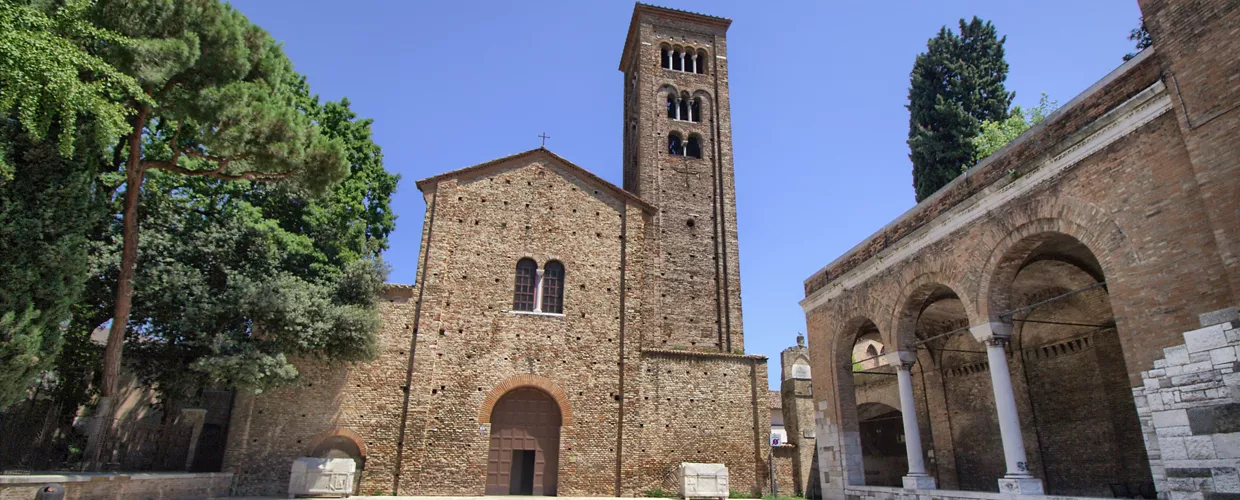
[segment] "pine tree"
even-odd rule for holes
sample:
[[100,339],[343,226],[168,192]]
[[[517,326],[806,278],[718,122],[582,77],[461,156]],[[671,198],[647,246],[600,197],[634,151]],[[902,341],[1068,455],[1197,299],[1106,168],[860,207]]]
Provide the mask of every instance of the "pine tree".
[[1014,94],[1007,92],[1004,86],[1008,69],[1004,56],[1005,37],[999,38],[993,25],[976,17],[969,21],[959,20],[959,37],[945,26],[927,44],[927,51],[917,56],[911,75],[909,94],[910,125],[908,142],[913,169],[913,183],[917,202],[922,201],[947,184],[973,164],[976,154],[972,140],[980,132],[980,123],[984,121],[1000,121],[1006,119]]

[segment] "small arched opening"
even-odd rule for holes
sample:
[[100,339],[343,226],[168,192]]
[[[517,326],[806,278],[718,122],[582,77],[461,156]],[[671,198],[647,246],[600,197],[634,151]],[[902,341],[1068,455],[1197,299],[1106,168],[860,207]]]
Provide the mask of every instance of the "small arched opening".
[[680,134],[676,132],[670,132],[668,136],[668,154],[680,156],[685,154],[685,149],[684,142]]
[[697,58],[696,73],[701,74],[706,74],[706,69],[708,57],[707,52],[703,49],[699,49],[697,52]]
[[690,136],[685,150],[685,154],[690,157],[697,158],[702,158],[701,137],[695,134]]

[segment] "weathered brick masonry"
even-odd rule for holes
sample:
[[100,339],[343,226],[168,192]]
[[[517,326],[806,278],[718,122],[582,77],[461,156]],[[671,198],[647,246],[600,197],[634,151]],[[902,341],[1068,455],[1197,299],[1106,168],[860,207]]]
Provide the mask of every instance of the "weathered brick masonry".
[[[1188,331],[1232,320],[1240,275],[1240,10],[1234,0],[1176,2],[1152,0],[1140,3],[1156,45],[1111,73],[1030,131],[805,280],[805,310],[811,349],[823,487],[827,497],[896,498],[901,490],[866,487],[863,463],[872,456],[859,425],[858,404],[898,404],[897,384],[853,371],[853,344],[876,331],[890,354],[913,352],[910,384],[926,471],[939,488],[997,492],[1040,491],[1060,495],[1112,496],[1157,491],[1162,498],[1193,498],[1240,491],[1233,463],[1240,452],[1232,427],[1201,424],[1200,437],[1169,423],[1158,431],[1162,398],[1151,422],[1149,397],[1167,398],[1165,407],[1223,416],[1238,402],[1224,387],[1223,377],[1234,370],[1229,361],[1200,365],[1212,374],[1158,381]],[[1180,446],[1213,440],[1213,447],[1193,463],[1181,447],[1174,476],[1161,442]],[[995,410],[1004,400],[1012,402],[1016,414],[1006,421]],[[996,361],[1004,361],[1010,380],[993,372]],[[1011,443],[1002,439],[1004,425],[1016,432]],[[1175,369],[1192,372],[1187,356]]]
[[[232,425],[226,466],[236,473],[237,494],[281,494],[293,459],[321,447],[325,439],[344,437],[365,457],[361,493],[468,495],[517,490],[523,449],[534,449],[535,493],[567,495],[635,495],[651,489],[675,490],[674,473],[680,462],[719,462],[729,466],[733,490],[759,492],[767,485],[769,437],[765,357],[744,354],[727,90],[725,34],[729,20],[638,4],[621,60],[625,92],[625,191],[542,148],[419,181],[427,205],[416,286],[389,286],[380,356],[375,362],[333,367],[305,361],[299,386],[239,398]],[[563,312],[514,311],[514,272],[520,259],[532,259],[543,273],[553,261],[564,266]],[[509,394],[544,400],[558,415],[558,449],[549,449],[546,431],[507,427],[524,418],[549,418],[542,409],[497,415]],[[701,73],[661,68],[661,42],[688,45],[708,55]],[[664,87],[670,84],[703,100],[698,121],[668,119]],[[701,157],[669,154],[668,135],[672,131],[701,138]],[[506,437],[528,431],[540,437],[514,441]]]

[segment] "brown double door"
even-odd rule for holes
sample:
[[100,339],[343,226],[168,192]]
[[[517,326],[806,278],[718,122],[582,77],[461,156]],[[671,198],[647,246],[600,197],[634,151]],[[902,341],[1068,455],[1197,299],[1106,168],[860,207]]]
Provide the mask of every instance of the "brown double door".
[[561,415],[558,405],[547,393],[535,388],[518,388],[505,393],[492,409],[490,445],[485,493],[489,495],[556,495],[556,489]]

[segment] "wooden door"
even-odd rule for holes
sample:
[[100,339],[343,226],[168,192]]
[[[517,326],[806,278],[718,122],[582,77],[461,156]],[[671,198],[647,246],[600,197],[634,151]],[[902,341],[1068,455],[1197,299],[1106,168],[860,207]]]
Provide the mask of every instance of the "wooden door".
[[[557,404],[549,395],[539,389],[529,388],[516,388],[502,396],[493,409],[491,417],[491,433],[485,493],[489,495],[525,494],[542,495],[556,495],[556,489],[561,415]],[[528,472],[530,452],[533,456],[532,488],[522,492],[519,486],[514,491],[514,485],[529,484]]]

